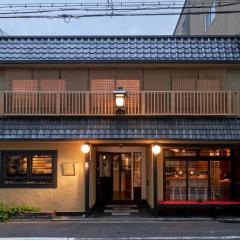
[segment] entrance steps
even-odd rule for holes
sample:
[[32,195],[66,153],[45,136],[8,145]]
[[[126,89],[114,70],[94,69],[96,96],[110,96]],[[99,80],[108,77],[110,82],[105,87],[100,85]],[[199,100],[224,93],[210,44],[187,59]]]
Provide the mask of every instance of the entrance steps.
[[106,205],[104,211],[104,215],[113,216],[138,216],[140,211],[139,210],[138,205],[132,204],[125,204],[121,205],[117,204],[108,204],[110,205]]

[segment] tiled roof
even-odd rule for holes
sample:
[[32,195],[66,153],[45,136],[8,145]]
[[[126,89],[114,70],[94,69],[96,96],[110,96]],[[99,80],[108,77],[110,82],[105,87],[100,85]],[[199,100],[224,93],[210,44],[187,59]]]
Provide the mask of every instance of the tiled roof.
[[182,36],[84,36],[72,36],[24,37],[17,37],[11,36],[9,37],[0,37],[0,63],[60,63],[71,62],[75,63],[96,62],[151,62],[180,62],[184,61],[195,62],[201,61],[208,62],[240,62],[240,36],[234,36]]
[[154,117],[150,118],[146,117],[139,118],[129,117],[122,117],[120,116],[115,118],[107,117],[86,117],[64,118],[60,117],[44,118],[17,118],[4,118],[0,119],[0,140],[25,140],[68,139],[153,139],[186,140],[223,141],[240,141],[240,118],[183,118]]

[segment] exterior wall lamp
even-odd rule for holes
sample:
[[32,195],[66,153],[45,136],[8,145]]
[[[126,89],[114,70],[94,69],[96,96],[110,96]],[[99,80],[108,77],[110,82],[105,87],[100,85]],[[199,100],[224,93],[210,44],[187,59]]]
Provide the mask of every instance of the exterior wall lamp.
[[90,152],[90,146],[87,144],[83,144],[81,147],[81,149],[82,153],[86,154]]
[[152,152],[154,155],[158,155],[161,151],[161,147],[159,145],[155,144],[152,146]]
[[124,114],[126,111],[126,98],[127,94],[126,89],[125,91],[122,87],[118,87],[113,93],[114,94],[115,102],[116,113],[119,114]]

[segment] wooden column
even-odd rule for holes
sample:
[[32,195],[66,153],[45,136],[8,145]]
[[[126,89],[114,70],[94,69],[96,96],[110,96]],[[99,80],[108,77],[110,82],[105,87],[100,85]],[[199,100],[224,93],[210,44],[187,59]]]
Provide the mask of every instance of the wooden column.
[[88,217],[89,213],[89,174],[90,176],[89,171],[89,161],[90,163],[89,158],[90,154],[88,154],[90,153],[86,154],[85,159],[85,167],[84,165],[85,169],[85,217]]
[[154,177],[153,182],[153,186],[154,184],[153,188],[154,194],[153,192],[154,207],[154,211],[156,215],[157,213],[158,197],[158,188],[157,173],[157,167],[158,155],[153,154],[153,179]]
[[0,92],[0,115],[4,115],[4,93],[2,92]]
[[232,166],[232,187],[231,192],[232,200],[240,201],[240,147],[233,149],[231,154],[233,155]]

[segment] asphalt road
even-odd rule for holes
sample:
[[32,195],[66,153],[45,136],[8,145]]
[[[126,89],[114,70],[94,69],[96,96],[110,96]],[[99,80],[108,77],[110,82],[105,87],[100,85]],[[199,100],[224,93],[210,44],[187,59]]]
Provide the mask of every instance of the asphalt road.
[[70,222],[28,222],[16,223],[12,222],[6,223],[0,223],[0,239],[8,238],[35,239],[33,238],[42,239],[65,239],[96,240],[110,239],[127,240],[176,240],[202,240],[207,239],[211,240],[226,239],[240,239],[240,223],[224,223],[216,221],[166,221],[158,222],[154,221],[142,222],[138,222],[116,221],[112,222],[96,221],[91,222],[87,221],[74,222],[68,221]]

